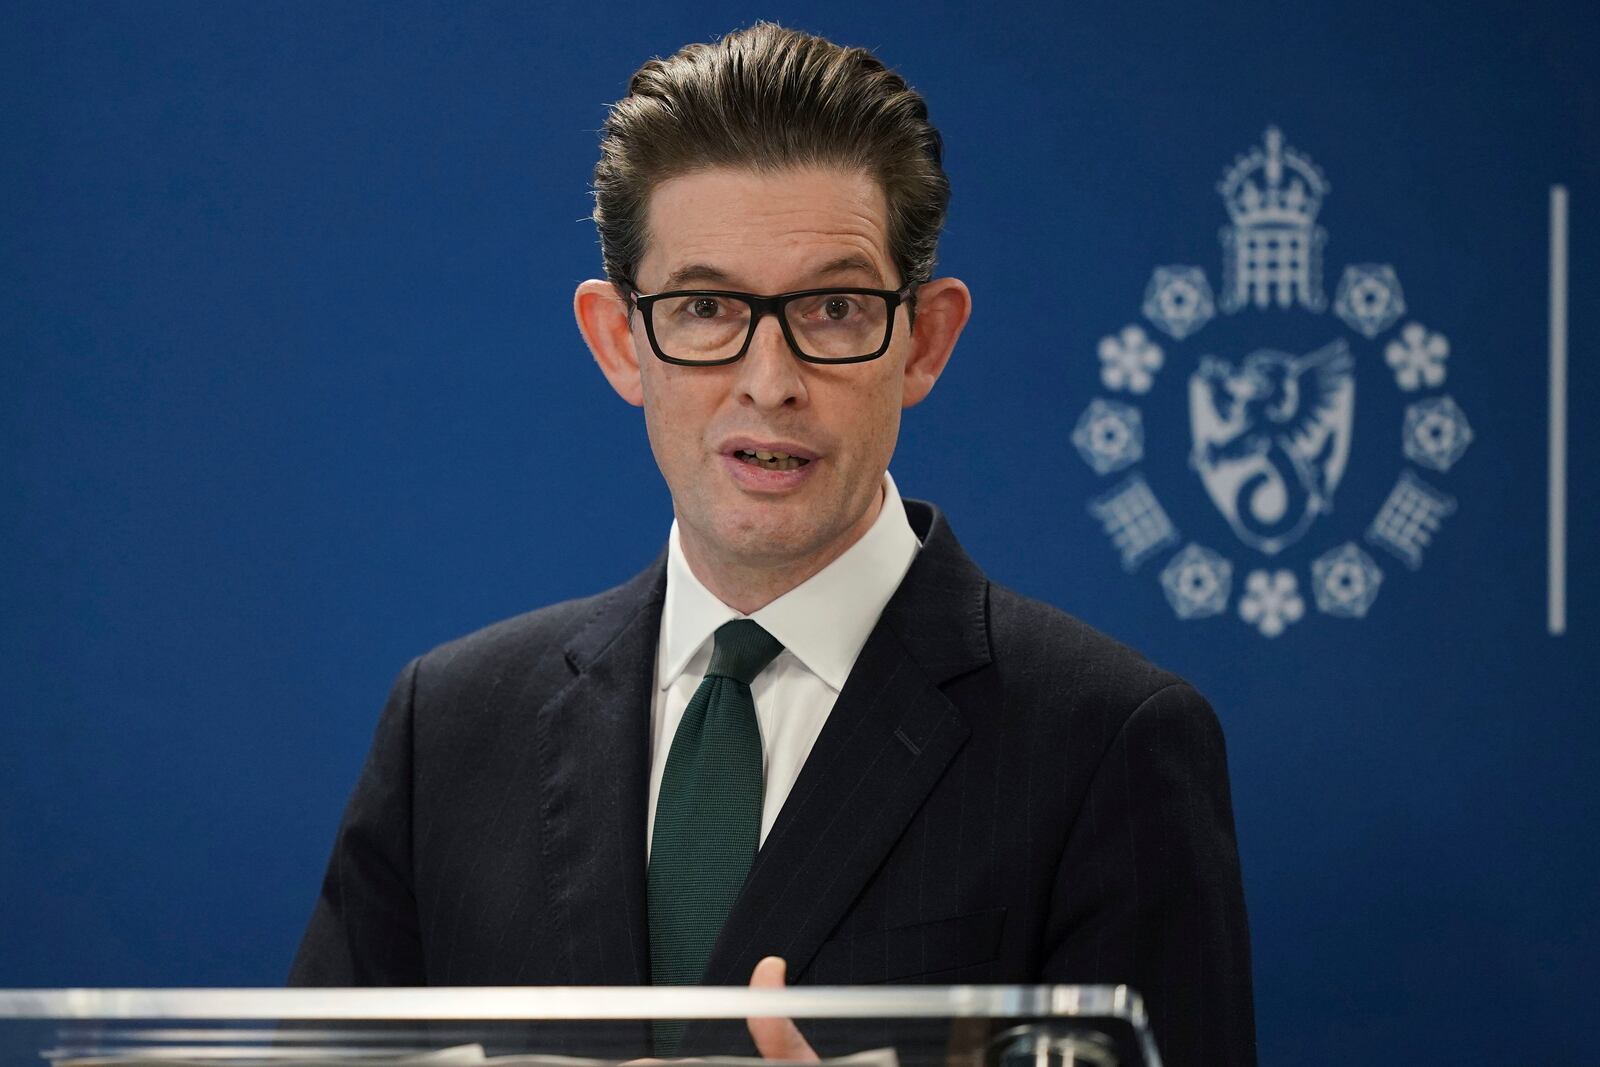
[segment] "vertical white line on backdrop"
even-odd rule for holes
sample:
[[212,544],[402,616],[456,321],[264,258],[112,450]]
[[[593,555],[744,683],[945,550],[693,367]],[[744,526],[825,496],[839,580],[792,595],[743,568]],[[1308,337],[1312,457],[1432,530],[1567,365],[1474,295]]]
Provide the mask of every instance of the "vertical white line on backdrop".
[[1550,188],[1549,229],[1550,260],[1549,277],[1549,389],[1548,526],[1548,633],[1558,636],[1566,631],[1567,410],[1568,193],[1565,186],[1557,185]]

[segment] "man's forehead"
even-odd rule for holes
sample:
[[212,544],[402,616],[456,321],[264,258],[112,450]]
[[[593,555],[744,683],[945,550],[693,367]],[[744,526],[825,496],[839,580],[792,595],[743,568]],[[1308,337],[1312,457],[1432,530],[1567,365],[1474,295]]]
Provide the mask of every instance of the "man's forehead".
[[888,208],[881,184],[864,172],[828,167],[755,171],[730,168],[709,168],[663,181],[652,191],[646,213],[648,243],[636,274],[650,287],[688,282],[787,285],[796,277],[830,281],[836,276],[857,279],[856,284],[885,285],[895,274],[888,245]]

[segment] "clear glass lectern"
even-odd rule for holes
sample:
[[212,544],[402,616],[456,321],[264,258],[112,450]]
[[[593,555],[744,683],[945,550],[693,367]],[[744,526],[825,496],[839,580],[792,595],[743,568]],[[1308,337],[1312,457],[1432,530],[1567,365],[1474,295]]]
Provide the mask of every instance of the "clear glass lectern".
[[676,1055],[715,1063],[755,1055],[746,1020],[788,1018],[820,1058],[860,1067],[1160,1067],[1139,994],[1120,986],[867,987],[717,988],[554,987],[383,989],[85,989],[0,991],[0,1064],[83,1066],[271,1063],[531,1067],[567,1067],[622,1063],[652,1056],[664,1031],[672,1031]]

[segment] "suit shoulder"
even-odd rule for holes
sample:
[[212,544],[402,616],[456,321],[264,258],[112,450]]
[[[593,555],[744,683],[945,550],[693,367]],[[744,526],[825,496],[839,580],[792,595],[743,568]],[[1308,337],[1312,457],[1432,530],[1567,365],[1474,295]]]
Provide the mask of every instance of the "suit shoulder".
[[503,675],[509,671],[539,671],[564,663],[571,651],[593,641],[595,629],[604,629],[605,621],[623,604],[633,602],[649,591],[651,571],[647,571],[631,581],[596,594],[555,603],[499,621],[433,648],[418,659],[418,671],[438,685]]
[[1010,679],[1009,689],[1034,689],[1042,693],[1070,693],[1086,704],[1130,714],[1157,693],[1175,686],[1193,692],[1185,679],[1157,665],[1136,650],[1060,609],[991,581],[990,586],[991,639],[995,662]]
[[428,651],[422,658],[426,666],[442,666],[455,661],[493,659],[512,651],[521,652],[559,641],[580,626],[607,594],[598,594],[559,602],[491,623],[477,630],[445,642]]

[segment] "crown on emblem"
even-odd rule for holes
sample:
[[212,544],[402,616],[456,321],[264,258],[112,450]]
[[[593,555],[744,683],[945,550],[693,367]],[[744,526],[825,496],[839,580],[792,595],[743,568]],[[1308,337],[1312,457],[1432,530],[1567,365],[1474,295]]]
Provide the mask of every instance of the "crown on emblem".
[[1308,228],[1314,223],[1329,185],[1321,171],[1307,156],[1284,144],[1282,133],[1277,127],[1270,127],[1265,132],[1264,143],[1238,158],[1219,185],[1231,218],[1238,226],[1299,226]]
[[1218,187],[1234,225],[1223,228],[1224,263],[1222,309],[1231,314],[1247,306],[1288,308],[1296,304],[1318,313],[1327,305],[1322,290],[1322,249],[1326,234],[1315,222],[1330,184],[1310,158],[1285,144],[1279,128],[1268,127],[1262,145],[1237,158]]

